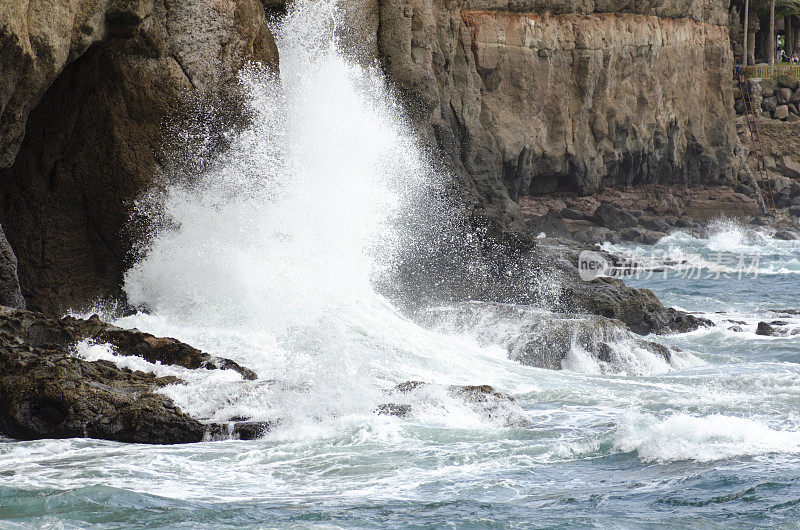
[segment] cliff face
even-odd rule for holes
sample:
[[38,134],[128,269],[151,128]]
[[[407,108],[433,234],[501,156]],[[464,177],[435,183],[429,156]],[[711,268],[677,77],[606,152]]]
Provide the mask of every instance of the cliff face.
[[[646,183],[708,183],[732,181],[738,171],[730,79],[731,59],[725,0],[353,0],[340,3],[348,27],[340,35],[362,62],[379,61],[403,97],[423,140],[439,149],[473,215],[505,227],[521,227],[517,198],[560,190],[589,193],[608,185]],[[84,305],[118,290],[134,235],[126,232],[133,201],[171,162],[164,125],[196,112],[198,101],[217,113],[209,121],[236,122],[238,107],[234,75],[249,59],[276,65],[277,51],[265,23],[264,8],[281,10],[284,0],[5,0],[0,7],[0,223],[18,259],[22,290],[32,308],[55,312]],[[14,270],[13,255],[7,251],[0,258],[2,270]]]
[[53,312],[84,305],[118,290],[132,238],[125,231],[135,197],[153,184],[161,168],[169,165],[169,155],[165,153],[165,125],[194,110],[188,106],[202,102],[231,117],[237,113],[235,74],[250,59],[276,66],[277,50],[266,25],[264,12],[259,0],[114,0],[48,1],[6,0],[0,8],[0,193],[0,222],[17,256],[22,289],[30,307]]
[[590,193],[608,185],[647,183],[689,184],[733,181],[738,173],[738,162],[732,155],[737,144],[731,107],[730,73],[732,66],[724,2],[602,2],[465,0],[450,2],[423,0],[380,0],[379,46],[387,72],[413,109],[413,115],[423,135],[439,145],[458,169],[471,176],[485,214],[514,216],[519,196],[565,190]]

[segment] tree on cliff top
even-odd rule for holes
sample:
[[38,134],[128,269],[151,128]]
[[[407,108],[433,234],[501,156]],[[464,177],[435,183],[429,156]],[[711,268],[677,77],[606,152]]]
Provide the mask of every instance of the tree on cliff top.
[[770,21],[769,60],[770,65],[774,65],[776,36],[775,32],[775,20],[792,15],[800,15],[800,0],[733,0],[732,5],[741,6],[744,20],[744,27],[748,28],[744,32],[743,64],[755,63],[755,34],[760,30],[759,17],[768,16]]

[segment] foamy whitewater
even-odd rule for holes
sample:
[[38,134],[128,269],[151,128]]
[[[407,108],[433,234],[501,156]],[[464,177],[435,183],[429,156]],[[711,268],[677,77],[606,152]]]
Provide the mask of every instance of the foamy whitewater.
[[[675,232],[653,247],[615,246],[610,250],[643,258],[656,251],[679,259],[700,255],[704,272],[698,278],[642,277],[629,283],[654,290],[665,303],[711,318],[718,326],[682,335],[649,338],[678,349],[669,363],[639,346],[634,336],[611,328],[585,338],[591,319],[551,315],[545,309],[475,302],[431,309],[411,320],[373,287],[402,252],[404,214],[440,220],[449,216],[443,203],[419,200],[442,186],[436,164],[423,156],[379,70],[361,67],[338,48],[336,0],[298,0],[276,32],[281,55],[280,80],[254,67],[242,75],[254,123],[230,138],[232,149],[201,173],[177,182],[141,203],[141,213],[153,222],[153,237],[143,242],[142,259],[126,274],[125,289],[131,302],[149,310],[120,320],[116,324],[178,339],[256,370],[260,379],[247,382],[231,371],[192,371],[116,356],[108,346],[81,342],[76,354],[187,380],[163,390],[184,410],[203,420],[222,422],[239,417],[281,421],[277,428],[258,441],[229,440],[180,446],[127,445],[86,439],[0,442],[0,527],[301,527],[718,526],[789,526],[800,517],[800,344],[798,307],[800,246],[725,221],[711,225],[707,239]],[[526,366],[515,360],[526,344],[546,344],[557,327],[569,350],[558,371]],[[488,384],[515,397],[499,416],[448,394],[449,385]],[[408,419],[375,414],[376,406],[389,401],[385,390],[410,379],[429,382],[426,391],[404,398],[414,411]],[[739,279],[714,258],[720,252],[759,254],[758,275]],[[785,337],[761,337],[754,330],[759,321],[787,321]],[[586,351],[587,339],[611,342],[611,361],[598,361]]]

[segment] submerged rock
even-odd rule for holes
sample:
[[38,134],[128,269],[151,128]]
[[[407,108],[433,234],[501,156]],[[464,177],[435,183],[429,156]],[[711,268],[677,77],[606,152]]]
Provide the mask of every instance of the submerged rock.
[[221,423],[211,424],[206,427],[205,439],[211,441],[235,439],[244,440],[254,440],[262,437],[279,425],[280,421],[268,421],[264,422],[256,421],[239,421],[237,422]]
[[446,395],[462,402],[482,417],[493,422],[498,422],[505,427],[515,427],[528,426],[529,422],[523,411],[517,404],[513,396],[499,391],[489,385],[455,385],[444,387],[419,381],[408,381],[399,384],[385,393],[396,399],[392,402],[381,404],[374,410],[378,414],[407,418],[413,416],[416,409],[428,406],[441,406],[438,393],[443,390]]
[[485,345],[499,345],[506,349],[510,359],[525,365],[554,370],[569,368],[590,359],[595,362],[598,370],[604,373],[615,373],[644,374],[658,368],[659,360],[670,364],[673,352],[668,347],[633,335],[622,322],[594,315],[570,315],[550,312],[528,307],[474,302],[455,306],[430,309],[419,315],[419,319],[426,325],[447,334],[473,334]]

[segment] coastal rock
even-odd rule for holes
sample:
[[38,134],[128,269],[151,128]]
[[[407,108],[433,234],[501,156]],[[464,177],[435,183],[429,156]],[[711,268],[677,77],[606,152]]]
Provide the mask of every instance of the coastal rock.
[[761,106],[762,110],[771,114],[775,112],[778,104],[777,99],[774,95],[770,97],[764,98],[762,102],[761,101]]
[[758,323],[756,331],[756,335],[768,336],[772,336],[777,334],[775,328],[771,325],[763,321]]
[[488,385],[455,385],[443,387],[418,381],[408,381],[397,385],[386,393],[393,398],[393,402],[379,405],[375,412],[379,414],[396,416],[406,418],[414,414],[415,409],[421,407],[433,407],[440,406],[442,397],[440,393],[444,391],[446,395],[461,402],[483,418],[506,427],[524,427],[530,424],[523,410],[517,405],[513,396],[503,393]]
[[[701,327],[713,325],[710,321],[663,305],[651,290],[645,289],[637,289],[626,286],[622,280],[610,277],[600,277],[590,281],[583,281],[578,272],[579,253],[586,250],[596,250],[574,243],[563,241],[548,241],[538,244],[531,265],[555,280],[560,286],[560,291],[553,304],[553,309],[565,312],[579,312],[602,316],[623,322],[634,333],[645,335],[652,333],[659,334],[688,332]],[[607,255],[612,264],[625,265],[625,261],[619,262],[615,256]]]
[[773,114],[773,118],[779,120],[786,120],[789,116],[789,111],[787,105],[778,105],[775,110]]
[[33,348],[64,351],[80,341],[89,340],[98,343],[112,345],[116,355],[141,357],[148,362],[179,366],[190,369],[232,370],[240,374],[244,380],[253,380],[257,378],[254,372],[229,359],[212,356],[175,339],[157,337],[134,329],[128,330],[103,322],[95,315],[88,319],[83,319],[67,316],[60,319],[51,318],[39,313],[0,307],[0,331]]
[[565,219],[580,220],[589,220],[590,216],[586,213],[569,208],[563,208],[559,213],[561,217]]
[[205,426],[183,413],[166,397],[153,393],[162,386],[177,383],[174,379],[157,378],[151,374],[121,370],[111,363],[103,361],[88,362],[76,357],[66,350],[49,350],[18,343],[13,336],[0,332],[0,434],[20,439],[87,437],[134,443],[168,444],[197,442],[203,439]]
[[525,224],[526,227],[534,236],[544,232],[548,237],[556,237],[560,238],[571,239],[572,236],[565,223],[564,219],[557,213],[551,210],[545,216],[533,216],[528,219]]
[[642,237],[645,233],[645,229],[636,227],[624,229],[620,233],[620,237],[622,241],[635,242],[641,241]]
[[780,240],[785,240],[787,241],[800,239],[797,233],[791,231],[785,230],[779,230],[774,234],[773,238]]
[[[784,155],[784,156],[777,158],[778,162],[778,167],[782,175],[792,179],[796,179],[800,178],[800,161],[788,155]],[[791,197],[798,197],[800,190],[797,182],[790,182],[788,193]]]
[[655,217],[643,217],[638,221],[641,226],[647,229],[651,230],[655,232],[668,232],[671,228],[669,224],[661,218]]
[[105,39],[112,34],[123,36],[132,32],[153,10],[153,0],[139,0],[128,2],[101,2],[91,1],[63,2],[41,2],[34,10],[30,2],[22,0],[5,0],[0,7],[0,76],[4,81],[0,86],[0,168],[7,167],[13,163],[25,133],[25,127],[29,113],[66,65],[84,53],[94,43]]
[[681,333],[691,331],[700,327],[711,325],[710,321],[672,308],[664,307],[652,291],[645,289],[636,289],[626,286],[623,281],[615,278],[599,278],[593,281],[576,283],[567,288],[568,293],[566,298],[576,309],[625,322],[631,331],[644,335],[651,333]]
[[513,199],[559,191],[592,193],[604,186],[640,183],[734,182],[739,164],[732,155],[738,142],[733,125],[731,72],[732,64],[724,2],[674,2],[613,5],[609,3],[465,1],[388,0],[380,2],[379,40],[382,60],[391,82],[399,89],[423,138],[441,149],[459,174],[467,174],[478,212],[506,210],[519,217]]
[[13,251],[7,241],[3,232],[2,227],[0,227],[0,306],[25,309],[25,301],[21,293],[20,287],[17,274],[17,260]]
[[269,422],[249,421],[239,421],[237,422],[221,423],[211,424],[206,427],[204,438],[211,441],[237,439],[240,440],[253,440],[261,438],[277,427],[280,422],[273,421]]
[[562,317],[557,316],[531,324],[521,329],[518,337],[509,341],[508,347],[510,358],[525,365],[554,370],[561,370],[565,360],[575,347],[601,363],[603,373],[618,373],[626,370],[627,366],[622,357],[622,350],[634,347],[642,348],[669,363],[671,359],[671,351],[666,347],[657,343],[641,339],[631,340],[630,333],[624,324],[616,320],[595,316],[588,316],[576,318]]
[[230,437],[251,439],[266,431],[268,426],[249,422],[239,422],[234,425],[204,424],[182,412],[170,399],[157,391],[164,386],[183,383],[180,379],[124,369],[104,360],[90,362],[77,356],[74,348],[77,341],[87,339],[114,344],[117,355],[141,355],[148,361],[199,369],[231,369],[252,380],[256,374],[231,361],[212,357],[173,339],[159,338],[133,330],[123,330],[102,322],[95,317],[88,319],[65,318],[57,320],[38,313],[0,307],[0,435],[23,439],[86,437],[133,443],[165,444],[188,443],[218,438],[223,431]]
[[616,207],[609,203],[603,203],[596,209],[591,218],[593,222],[600,226],[615,230],[634,227],[638,225],[638,220],[635,216]]
[[[245,119],[236,73],[251,60],[275,67],[278,55],[259,0],[75,0],[68,2],[36,2],[3,0],[0,13],[0,128],[0,222],[18,259],[21,290],[29,307],[54,313],[86,306],[102,296],[116,296],[130,255],[131,243],[139,234],[129,224],[135,198],[167,176],[183,159],[168,140],[199,113],[206,113],[199,121],[215,124],[208,129],[206,151],[224,147],[226,130]],[[194,145],[185,158],[200,165],[205,152]]]

